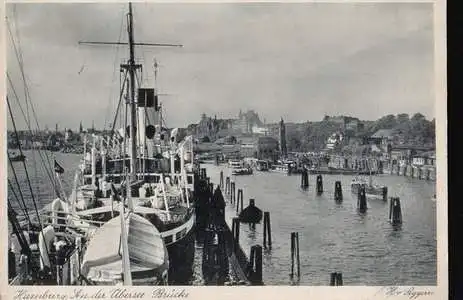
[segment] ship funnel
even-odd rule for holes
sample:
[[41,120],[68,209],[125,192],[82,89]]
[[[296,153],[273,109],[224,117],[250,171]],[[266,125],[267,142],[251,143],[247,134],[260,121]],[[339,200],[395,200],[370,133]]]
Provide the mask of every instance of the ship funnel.
[[139,130],[138,134],[139,140],[139,145],[141,150],[141,154],[143,155],[147,154],[151,158],[154,154],[154,138],[157,132],[156,129],[156,125],[159,124],[159,112],[158,95],[156,95],[154,88],[138,88],[138,104],[137,102],[138,110],[138,126]]

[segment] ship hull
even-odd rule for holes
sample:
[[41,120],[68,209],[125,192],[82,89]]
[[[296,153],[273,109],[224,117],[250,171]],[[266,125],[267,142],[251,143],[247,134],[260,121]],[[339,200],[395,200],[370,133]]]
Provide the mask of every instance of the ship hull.
[[167,249],[169,257],[169,272],[168,279],[170,285],[189,285],[192,279],[193,275],[193,271],[195,252],[195,226],[193,226],[186,234],[183,238],[171,244],[167,244]]

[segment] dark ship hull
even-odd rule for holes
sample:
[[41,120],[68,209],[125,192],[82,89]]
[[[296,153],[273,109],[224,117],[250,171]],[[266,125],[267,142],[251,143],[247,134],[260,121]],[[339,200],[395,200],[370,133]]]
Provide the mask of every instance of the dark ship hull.
[[167,246],[169,257],[169,273],[168,277],[170,285],[189,285],[193,275],[193,269],[195,253],[195,230],[193,227],[186,235],[185,237],[178,241],[174,243]]

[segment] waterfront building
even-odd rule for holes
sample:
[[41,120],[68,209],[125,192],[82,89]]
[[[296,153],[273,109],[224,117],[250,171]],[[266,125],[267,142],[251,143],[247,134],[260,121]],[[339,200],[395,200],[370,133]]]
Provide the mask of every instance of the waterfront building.
[[388,151],[388,145],[391,145],[393,142],[395,134],[393,129],[381,129],[377,131],[369,138],[370,143],[374,144],[380,148],[384,151]]

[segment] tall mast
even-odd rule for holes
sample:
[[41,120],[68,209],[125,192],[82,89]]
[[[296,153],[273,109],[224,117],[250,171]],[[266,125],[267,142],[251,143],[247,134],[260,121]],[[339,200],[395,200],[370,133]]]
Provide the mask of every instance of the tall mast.
[[133,181],[135,179],[136,169],[135,165],[136,159],[136,153],[137,149],[136,144],[136,126],[135,128],[136,120],[136,116],[135,93],[135,71],[136,69],[134,57],[134,46],[133,27],[133,23],[132,4],[129,2],[128,27],[129,46],[130,52],[130,56],[129,60],[128,67],[130,82],[130,96],[131,120],[130,130],[131,144],[130,169],[130,177]]

